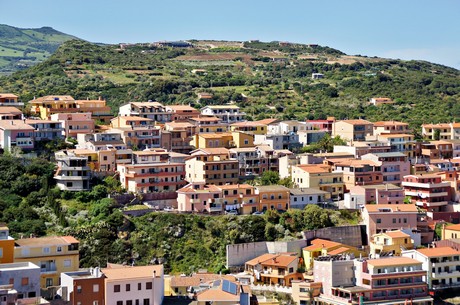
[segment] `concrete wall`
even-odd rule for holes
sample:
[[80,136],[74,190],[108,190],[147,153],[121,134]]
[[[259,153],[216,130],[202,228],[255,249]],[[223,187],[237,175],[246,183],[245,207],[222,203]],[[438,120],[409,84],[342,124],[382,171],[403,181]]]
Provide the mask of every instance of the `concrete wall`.
[[341,243],[350,246],[359,247],[363,245],[367,245],[367,237],[365,234],[365,226],[359,225],[353,226],[344,226],[323,228],[321,229],[303,232],[304,239],[310,240],[314,238],[319,238],[326,239]]
[[232,244],[226,246],[226,267],[228,268],[230,267],[243,266],[245,262],[250,260],[265,253],[269,253],[267,245],[268,242],[252,242],[254,243]]

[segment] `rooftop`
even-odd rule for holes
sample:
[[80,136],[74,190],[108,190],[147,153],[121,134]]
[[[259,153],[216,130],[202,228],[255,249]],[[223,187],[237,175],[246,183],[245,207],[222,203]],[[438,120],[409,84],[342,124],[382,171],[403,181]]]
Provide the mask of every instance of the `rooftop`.
[[422,264],[422,262],[418,261],[418,260],[406,257],[390,257],[392,258],[387,258],[373,259],[367,260],[368,265],[371,265],[375,267],[396,266],[401,266],[418,264]]
[[415,204],[366,204],[364,207],[365,211],[366,209],[369,213],[384,212],[418,212],[418,210]]
[[293,195],[302,195],[319,194],[329,194],[329,192],[323,191],[319,189],[315,188],[293,188],[289,190],[292,196]]
[[460,255],[460,251],[458,251],[450,247],[435,247],[437,248],[432,248],[418,249],[417,251],[423,255],[427,257],[433,257],[450,256],[454,255],[458,256]]
[[111,268],[103,268],[102,271],[108,280],[123,280],[141,278],[152,278],[155,272],[157,276],[163,276],[163,265],[138,266],[113,266],[113,264]]
[[45,246],[64,245],[68,245],[80,242],[72,236],[49,236],[47,237],[27,238],[15,240],[15,246],[18,247],[41,247]]

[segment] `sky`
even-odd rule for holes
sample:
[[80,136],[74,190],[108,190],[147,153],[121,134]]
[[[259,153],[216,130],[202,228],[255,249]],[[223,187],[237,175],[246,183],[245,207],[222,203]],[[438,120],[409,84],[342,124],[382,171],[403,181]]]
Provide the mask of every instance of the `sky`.
[[151,42],[165,40],[210,39],[243,41],[253,39],[264,41],[285,41],[301,43],[314,43],[338,49],[350,55],[362,55],[411,60],[416,59],[425,60],[460,69],[460,0],[387,0],[383,1],[361,0],[277,0],[226,0],[80,0],[76,1],[56,0],[0,0],[0,11],[10,13],[1,15],[0,23],[22,28],[36,28],[44,26],[50,26],[57,30],[92,42],[113,43]]

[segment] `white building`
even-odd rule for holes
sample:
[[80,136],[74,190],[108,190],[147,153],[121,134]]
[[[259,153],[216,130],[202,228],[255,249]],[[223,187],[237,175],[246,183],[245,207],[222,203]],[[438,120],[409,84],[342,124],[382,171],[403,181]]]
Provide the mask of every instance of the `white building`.
[[223,123],[233,123],[245,120],[246,113],[240,111],[240,107],[233,105],[209,105],[202,108],[200,113],[203,115],[214,116],[221,119]]
[[0,264],[0,285],[12,284],[14,289],[18,293],[17,295],[18,299],[31,298],[36,298],[40,297],[40,267],[30,262],[19,262],[17,263]]
[[330,197],[330,193],[325,191],[320,190],[315,188],[297,188],[293,189],[290,189],[290,208],[303,209],[308,205],[311,204],[320,204],[326,202]]

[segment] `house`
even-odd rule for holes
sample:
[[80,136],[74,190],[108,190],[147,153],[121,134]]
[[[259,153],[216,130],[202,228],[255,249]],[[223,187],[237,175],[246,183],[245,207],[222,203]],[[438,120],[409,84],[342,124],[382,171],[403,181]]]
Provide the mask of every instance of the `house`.
[[314,130],[315,129],[321,131],[325,131],[330,134],[331,134],[333,128],[333,124],[336,120],[335,117],[329,117],[324,120],[306,120],[306,122],[312,126]]
[[259,196],[258,211],[274,210],[285,211],[289,209],[290,199],[290,192],[288,188],[280,185],[269,185],[265,186],[255,186],[255,194]]
[[444,123],[440,124],[422,124],[422,136],[431,140],[443,140],[454,139],[456,138],[452,136],[452,128],[451,124],[447,123]]
[[153,121],[163,123],[171,121],[171,112],[166,111],[166,107],[161,104],[162,103],[149,101],[150,102],[131,102],[125,105],[119,107],[119,116],[137,116],[143,118],[147,118]]
[[275,154],[275,150],[271,149],[269,146],[260,145],[253,147],[237,148],[233,148],[229,149],[230,157],[238,160],[239,166],[239,171],[240,179],[249,179],[255,176],[259,176],[265,171],[269,170],[274,171],[279,171],[278,163],[279,155]]
[[64,272],[77,271],[79,268],[79,241],[71,236],[47,236],[49,237],[31,238],[26,238],[15,240],[14,259],[15,263],[30,262],[40,267],[40,288],[59,285],[60,274]]
[[387,104],[392,104],[396,103],[390,98],[384,97],[373,97],[375,98],[371,98],[369,104],[376,106],[379,106]]
[[250,304],[250,298],[251,296],[249,288],[247,285],[242,285],[238,282],[234,282],[224,279],[218,280],[209,282],[207,287],[203,285],[203,290],[198,292],[196,295],[196,305],[220,304],[225,305],[246,304]]
[[205,149],[198,149],[191,152],[191,156],[185,160],[186,169],[185,167],[186,175],[185,180],[190,183],[199,183],[220,185],[229,184],[236,184],[238,181],[238,172],[239,174],[238,160],[230,158],[229,150],[225,148],[207,148]]
[[78,157],[73,153],[69,151],[60,151],[55,153],[55,157],[57,162],[57,169],[54,177],[57,181],[56,183],[58,188],[62,190],[77,191],[90,190],[90,186],[89,182],[90,178],[90,171],[91,169],[88,165],[88,157]]
[[319,296],[321,292],[322,286],[321,282],[315,282],[299,280],[294,280],[291,282],[292,288],[292,298],[296,304],[313,304],[315,298]]
[[299,188],[318,188],[323,191],[330,193],[332,199],[343,199],[343,197],[345,186],[343,179],[343,172],[333,171],[331,166],[323,164],[304,164],[304,165],[291,166],[291,172],[292,182]]
[[[168,122],[164,124],[164,128],[161,132],[162,147],[166,148],[167,150],[182,153],[188,153],[193,150],[193,146],[189,144],[192,140],[196,129],[194,125],[188,122]],[[167,144],[165,140],[164,142],[165,134],[169,134],[170,138]]]
[[213,185],[206,185],[202,183],[191,183],[177,190],[177,194],[178,212],[198,212],[219,213],[224,211],[224,205],[222,201],[220,201],[222,192],[217,186]]
[[397,304],[407,304],[408,300],[413,304],[433,304],[433,299],[428,296],[428,291],[427,284],[423,280],[425,272],[422,268],[422,262],[408,257],[400,257],[373,259],[356,259],[352,260],[346,257],[338,257],[331,256],[324,258],[320,257],[315,260],[314,265],[314,282],[322,282],[323,288],[323,292],[316,298],[316,302],[320,304],[343,305],[354,303],[367,305],[374,304],[388,305]]
[[364,205],[373,203],[378,204],[403,204],[405,197],[404,190],[402,187],[387,183],[385,184],[363,185],[358,185],[350,188],[348,193],[344,193],[344,206],[349,209],[360,209],[364,207]]
[[367,136],[373,135],[373,123],[362,119],[355,120],[347,120],[335,121],[333,124],[332,137],[339,136],[347,141],[364,141]]
[[165,106],[165,108],[166,112],[170,112],[171,114],[171,121],[178,122],[188,121],[188,119],[199,116],[201,112],[198,110],[188,105],[167,105],[169,106]]
[[255,278],[255,282],[261,282],[267,285],[278,285],[290,287],[293,280],[302,280],[303,278],[302,274],[297,271],[299,267],[299,259],[296,253],[282,253],[278,254],[264,254],[253,259],[245,263],[245,272],[252,274]]
[[228,123],[223,123],[222,119],[216,117],[208,116],[201,116],[197,117],[189,118],[188,122],[195,126],[196,128],[195,133],[210,133],[223,132],[227,131],[228,127]]
[[18,96],[14,94],[8,93],[0,93],[0,106],[6,106],[23,107],[24,105],[24,103],[18,101]]
[[267,134],[267,125],[258,122],[250,121],[246,121],[244,122],[240,122],[234,123],[230,125],[230,129],[231,131],[235,131],[242,132],[250,134],[258,134],[262,135]]
[[[20,304],[27,301],[27,299],[33,299],[34,302],[40,295],[40,267],[31,262],[14,262],[16,263],[0,264],[0,285],[4,285],[9,284],[13,286],[12,288],[17,291],[17,295],[18,303],[12,303],[15,304]],[[2,303],[6,300],[2,299]],[[31,304],[36,304],[35,302]]]
[[23,115],[22,111],[16,108],[17,107],[7,106],[1,106],[0,109],[0,120],[21,120],[23,119]]
[[362,224],[366,225],[366,231],[368,238],[378,233],[403,229],[407,229],[417,231],[418,209],[414,204],[366,204],[362,211]]
[[301,122],[294,120],[290,120],[288,121],[280,121],[276,123],[270,124],[268,126],[267,133],[276,135],[278,134],[282,134],[297,133],[301,131],[311,131],[314,129],[313,126],[306,122]]
[[330,200],[330,192],[323,191],[317,188],[290,188],[290,208],[303,210],[307,205],[312,204],[319,205],[317,204],[322,204]]
[[409,124],[407,123],[391,120],[393,121],[380,121],[374,122],[373,131],[373,135],[375,136],[383,134],[407,134],[412,132],[409,128]]
[[13,147],[17,147],[23,150],[32,150],[34,147],[34,128],[30,125],[25,123],[21,120],[0,120],[0,147],[1,149],[10,151]]
[[214,97],[212,93],[204,92],[201,92],[197,93],[198,98],[197,101],[200,102],[202,100],[210,100]]
[[366,141],[352,142],[347,145],[334,145],[333,149],[333,153],[345,153],[349,154],[351,158],[361,158],[361,156],[371,153],[383,153],[391,151],[391,146],[381,141],[376,141],[372,140],[370,141]]
[[440,141],[431,141],[430,143],[434,145],[436,149],[439,153],[439,157],[448,159],[453,157],[453,149],[452,142],[443,140],[438,140]]
[[418,175],[408,175],[403,177],[402,185],[405,191],[405,195],[410,197],[412,202],[416,204],[417,206],[426,210],[429,212],[442,212],[449,202],[450,198],[450,182],[442,182],[442,178],[440,175],[432,174],[422,174]]
[[191,145],[198,149],[201,148],[218,148],[222,147],[229,148],[235,148],[250,147],[254,146],[253,139],[253,135],[240,132],[218,132],[214,133],[199,133],[194,135],[192,140]]
[[101,270],[105,277],[105,304],[128,304],[161,305],[164,298],[164,273],[163,265],[137,266],[124,266],[111,265]]
[[65,301],[71,302],[71,304],[92,305],[97,304],[105,304],[105,283],[104,285],[105,276],[101,271],[99,267],[96,267],[85,270],[81,270],[70,272],[65,272],[61,273],[60,278],[61,287],[63,287],[62,299]]
[[441,238],[442,240],[455,239],[460,238],[460,224],[451,225],[447,226],[444,224],[443,223],[441,234]]
[[299,135],[295,133],[291,133],[287,134],[277,134],[257,135],[259,134],[254,135],[254,143],[257,145],[269,145],[272,149],[277,150],[285,149],[293,151],[299,149],[303,146],[302,145],[299,140]]
[[425,272],[423,279],[428,285],[429,289],[436,292],[447,289],[456,288],[460,288],[460,262],[460,251],[454,249],[450,247],[438,247],[434,248],[429,248],[405,251],[402,252],[402,256],[412,258],[422,262],[422,267]]
[[377,258],[381,255],[386,255],[390,254],[400,256],[402,251],[413,249],[415,245],[410,235],[400,230],[396,230],[394,231],[387,231],[383,233],[378,233],[372,236],[370,242],[370,257]]
[[33,136],[35,141],[51,140],[60,139],[64,139],[65,135],[64,127],[62,122],[58,121],[48,120],[35,120],[29,119],[24,122],[33,127],[34,131]]
[[62,136],[66,137],[71,137],[76,138],[78,133],[83,133],[90,134],[94,132],[95,128],[95,124],[94,119],[89,111],[88,113],[59,113],[50,115],[51,121],[60,122],[63,129]]
[[299,142],[302,146],[311,145],[311,144],[319,142],[322,138],[324,138],[327,133],[326,131],[322,130],[304,130],[302,131],[298,131],[299,141]]
[[370,160],[380,165],[380,169],[383,177],[383,183],[400,184],[405,176],[410,174],[410,162],[405,154],[401,152],[389,152],[385,153],[375,153],[367,154],[361,157],[362,160]]
[[306,247],[302,248],[302,253],[304,260],[306,270],[311,270],[314,266],[314,260],[321,256],[330,256],[343,255],[345,254],[350,255],[353,257],[358,257],[361,255],[365,254],[365,252],[353,247],[340,243],[324,239],[317,238],[312,240],[310,245]]
[[247,184],[232,184],[230,185],[220,185],[216,187],[221,190],[221,197],[217,201],[222,204],[224,210],[227,211],[233,210],[237,210],[243,214],[251,214],[258,211],[258,206],[259,196],[255,194],[255,187]]
[[404,154],[408,157],[413,157],[416,155],[415,150],[415,142],[413,134],[401,133],[382,133],[379,135],[377,135],[377,140],[387,146],[390,146],[390,152],[399,152]]
[[313,80],[318,79],[322,79],[324,78],[324,74],[320,73],[312,73],[311,77]]
[[117,170],[120,175],[120,182],[125,189],[131,192],[139,193],[162,192],[174,192],[187,184],[184,180],[185,174],[185,163],[174,163],[169,161],[169,153],[162,149],[148,150],[134,151],[132,163],[117,164]]
[[95,100],[75,100],[71,95],[54,95],[52,96],[46,96],[34,99],[28,102],[32,107],[31,112],[37,115],[42,119],[49,119],[52,114],[67,113],[91,113],[91,117],[104,122],[108,122],[112,117],[110,107],[106,105],[106,101],[101,99]]
[[356,185],[381,184],[383,180],[383,176],[381,168],[381,162],[372,160],[363,159],[359,160],[355,159],[340,159],[334,163],[334,170],[343,173],[343,180],[346,188],[349,189]]
[[208,116],[214,116],[222,120],[222,122],[230,124],[235,122],[244,121],[246,113],[240,111],[240,107],[232,104],[227,105],[210,105],[206,106],[201,109],[201,114]]

